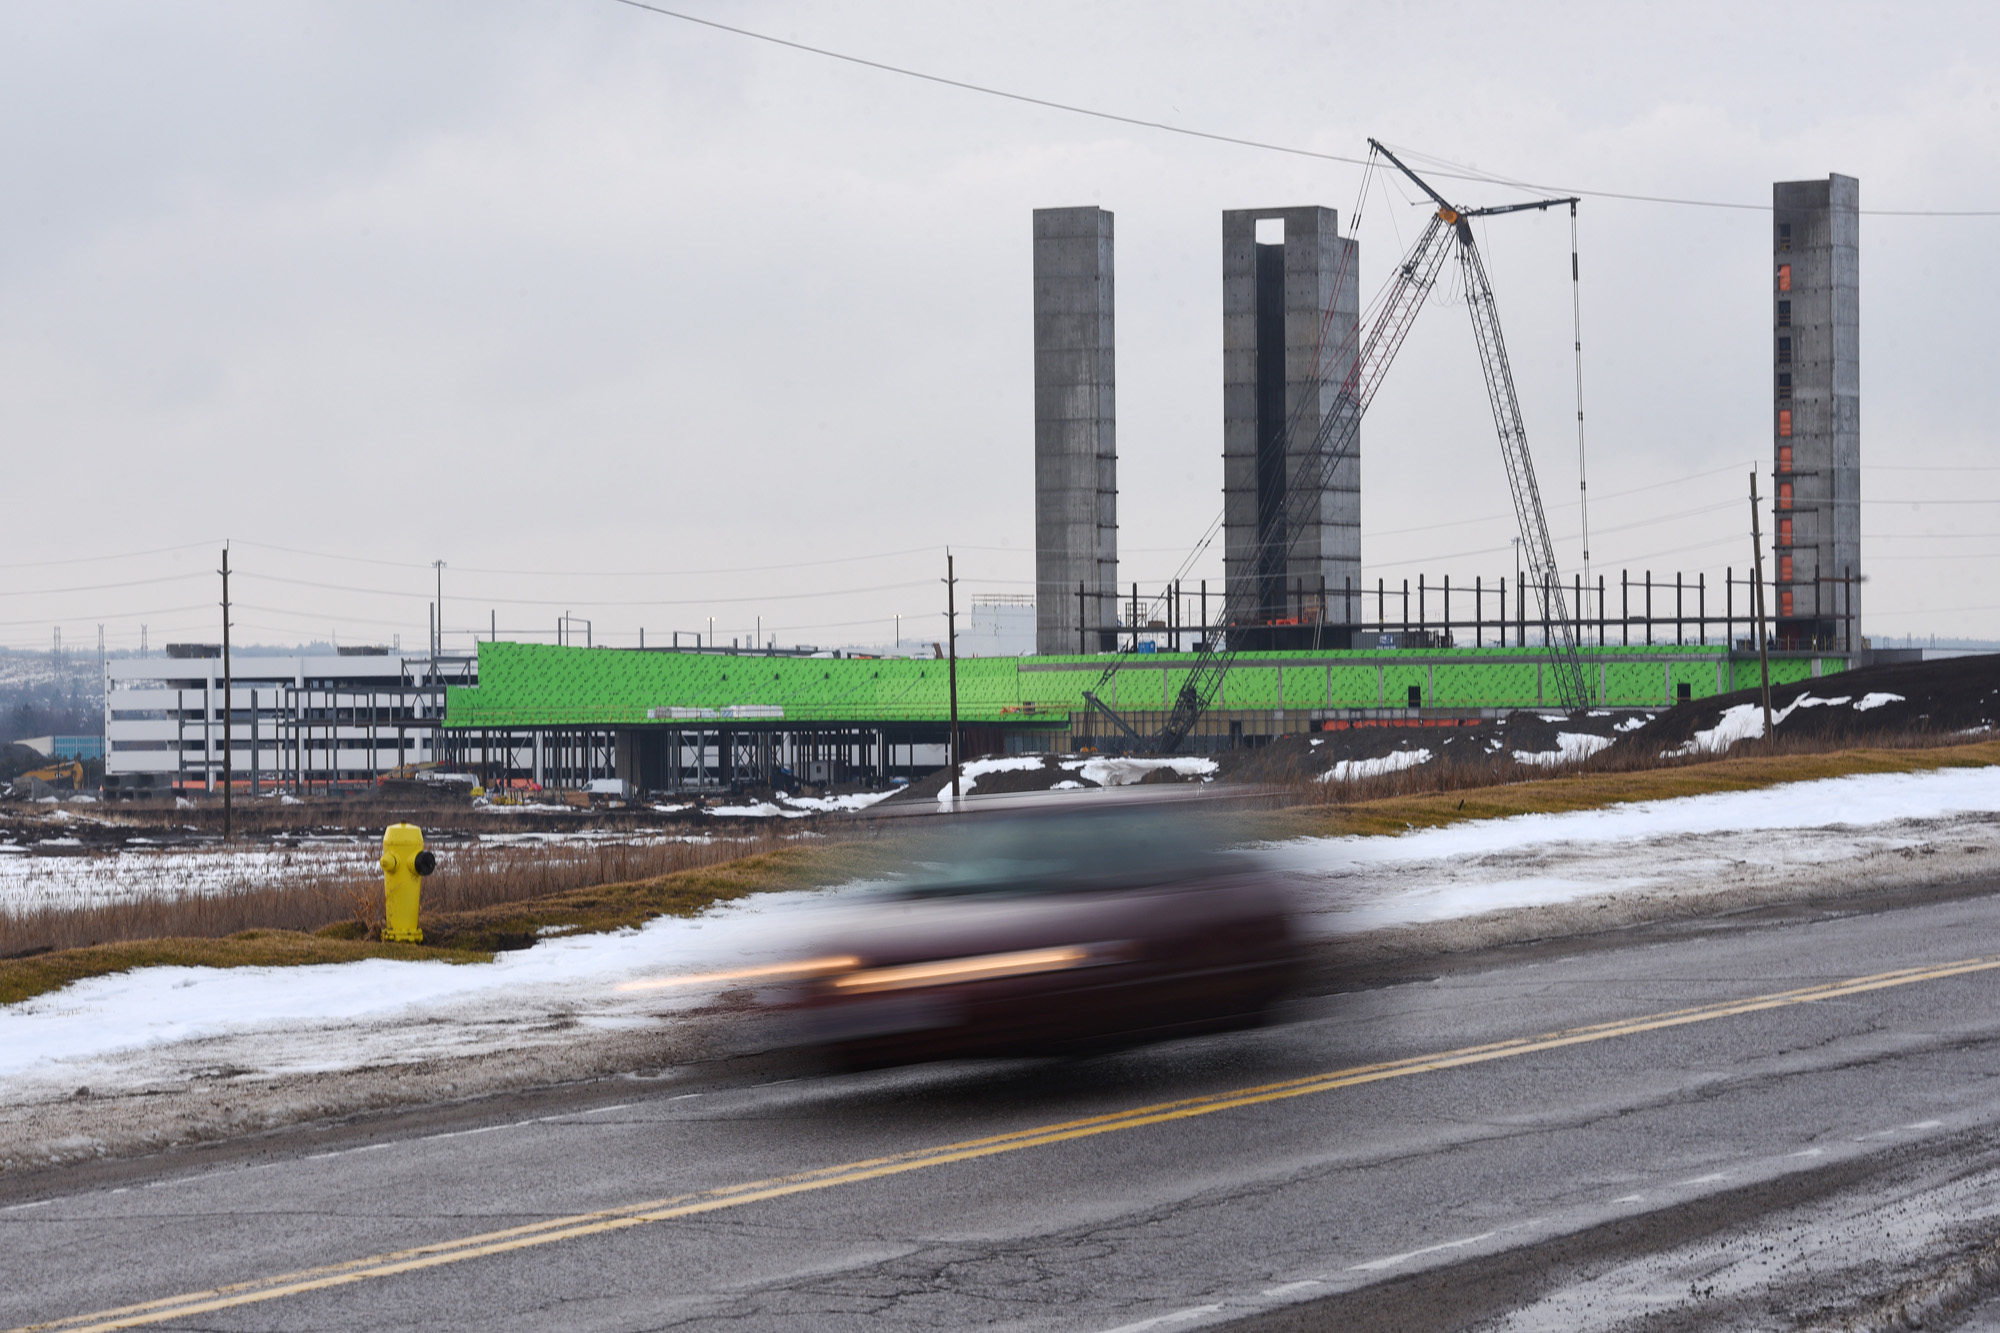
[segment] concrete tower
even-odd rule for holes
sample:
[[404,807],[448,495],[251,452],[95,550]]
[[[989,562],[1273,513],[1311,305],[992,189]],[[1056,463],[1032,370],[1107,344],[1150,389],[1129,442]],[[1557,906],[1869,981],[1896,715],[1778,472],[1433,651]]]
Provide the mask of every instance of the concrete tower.
[[[1352,620],[1343,593],[1351,585],[1357,607],[1360,584],[1360,441],[1337,467],[1302,534],[1286,531],[1285,489],[1306,467],[1321,422],[1333,410],[1341,381],[1354,365],[1358,299],[1356,241],[1339,237],[1335,210],[1312,206],[1223,213],[1225,569],[1233,606],[1254,597],[1259,622],[1297,618],[1303,625],[1317,615],[1324,588],[1327,621],[1338,626]],[[1262,646],[1280,646],[1286,635],[1277,631],[1252,640]]]
[[1860,591],[1858,301],[1858,180],[1833,174],[1825,179],[1774,184],[1774,478],[1775,636],[1780,645],[1848,647],[1847,635],[1859,642]]
[[1043,654],[1102,650],[1116,647],[1117,563],[1113,244],[1113,215],[1097,206],[1034,210],[1033,231],[1036,533],[1036,651]]

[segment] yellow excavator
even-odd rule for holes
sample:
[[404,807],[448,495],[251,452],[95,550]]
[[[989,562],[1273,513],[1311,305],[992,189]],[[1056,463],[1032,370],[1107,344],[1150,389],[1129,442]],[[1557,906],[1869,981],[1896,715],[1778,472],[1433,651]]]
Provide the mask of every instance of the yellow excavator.
[[74,791],[81,791],[85,784],[85,771],[82,763],[75,760],[64,760],[17,775],[13,780],[18,787],[25,787],[36,780],[54,789]]

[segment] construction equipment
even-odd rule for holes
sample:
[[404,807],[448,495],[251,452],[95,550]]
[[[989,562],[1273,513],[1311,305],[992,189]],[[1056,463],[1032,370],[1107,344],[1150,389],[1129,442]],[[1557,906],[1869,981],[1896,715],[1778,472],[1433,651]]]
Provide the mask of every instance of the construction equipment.
[[1469,219],[1578,203],[1572,196],[1470,210],[1456,209],[1390,152],[1371,139],[1371,145],[1427,193],[1438,206],[1440,218],[1450,215],[1457,238],[1468,306],[1528,564],[1541,606],[1546,641],[1551,655],[1559,701],[1565,709],[1585,709],[1590,701],[1578,650],[1575,622],[1570,619],[1544,508],[1536,482],[1523,419],[1499,321],[1491,284],[1472,234]]
[[375,780],[378,785],[399,781],[415,780],[437,769],[438,765],[437,761],[422,761],[402,764],[378,774]]
[[53,790],[82,791],[86,781],[84,765],[80,761],[68,760],[55,763],[16,775],[13,781],[17,789],[26,790],[36,783],[42,784]]
[[[1559,701],[1567,708],[1583,708],[1588,702],[1573,626],[1569,620],[1491,288],[1468,220],[1576,202],[1566,197],[1475,210],[1453,206],[1373,138],[1370,147],[1421,187],[1437,208],[1357,327],[1366,330],[1331,408],[1322,417],[1302,464],[1286,482],[1284,523],[1254,551],[1253,569],[1283,568],[1311,520],[1337,465],[1351,454],[1361,420],[1436,281],[1455,239],[1465,279],[1466,293],[1513,498],[1548,630]],[[1165,723],[1150,747],[1164,754],[1177,751],[1218,696],[1221,684],[1239,651],[1231,629],[1259,624],[1257,578],[1236,578],[1223,606],[1224,645],[1204,638]],[[1083,697],[1137,743],[1139,734],[1098,696],[1121,665],[1113,662]],[[1323,383],[1327,365],[1338,365],[1348,348],[1343,345],[1317,359]],[[1301,418],[1296,412],[1284,429],[1288,443]]]

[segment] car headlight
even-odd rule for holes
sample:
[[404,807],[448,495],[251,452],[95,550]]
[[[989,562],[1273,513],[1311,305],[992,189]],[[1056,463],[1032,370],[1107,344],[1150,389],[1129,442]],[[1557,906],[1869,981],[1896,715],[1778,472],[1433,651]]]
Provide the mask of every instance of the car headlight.
[[1091,944],[1062,946],[979,955],[876,968],[859,969],[831,978],[830,985],[837,994],[860,994],[1040,974],[1119,962],[1126,952],[1123,944]]

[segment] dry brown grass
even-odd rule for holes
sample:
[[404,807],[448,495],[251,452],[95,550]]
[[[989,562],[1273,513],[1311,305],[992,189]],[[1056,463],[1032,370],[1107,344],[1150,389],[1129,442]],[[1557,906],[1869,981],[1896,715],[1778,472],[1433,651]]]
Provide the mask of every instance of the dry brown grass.
[[[115,943],[166,938],[221,938],[249,930],[312,932],[337,923],[355,923],[357,935],[379,930],[382,916],[382,878],[370,868],[342,874],[311,868],[292,874],[259,858],[258,871],[215,891],[93,905],[0,912],[0,957]],[[686,870],[719,866],[784,846],[781,830],[770,829],[700,842],[589,843],[444,847],[423,891],[424,916],[470,912],[601,885],[654,880]],[[219,849],[166,854],[229,857],[233,852]]]
[[86,978],[146,967],[171,966],[223,967],[293,965],[348,962],[370,957],[405,959],[439,959],[452,962],[490,961],[491,953],[376,942],[358,942],[286,931],[248,931],[223,939],[166,938],[65,950],[33,957],[0,961],[0,1004],[16,1003]]

